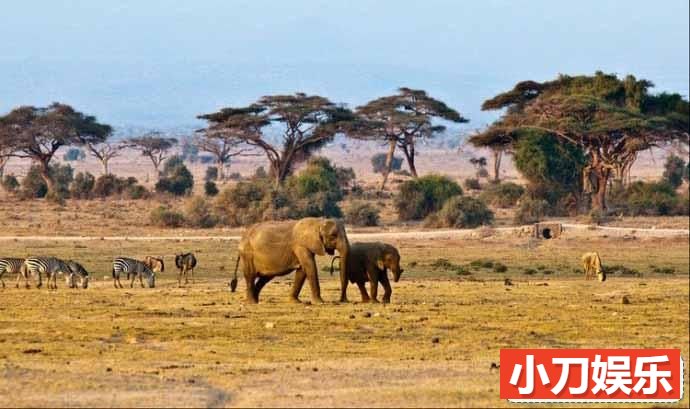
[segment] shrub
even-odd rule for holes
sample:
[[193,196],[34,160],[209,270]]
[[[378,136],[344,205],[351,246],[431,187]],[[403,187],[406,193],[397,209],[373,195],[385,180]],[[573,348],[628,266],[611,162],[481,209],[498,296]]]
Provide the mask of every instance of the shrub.
[[268,174],[263,166],[259,166],[255,171],[253,177],[255,179],[264,179],[268,178]]
[[514,220],[516,224],[530,224],[535,223],[543,219],[548,209],[549,205],[547,201],[542,199],[537,199],[527,196],[523,196],[520,205],[515,213]]
[[[386,162],[387,154],[383,153],[379,153],[374,155],[371,159],[372,168],[374,173],[383,173],[386,169]],[[401,169],[403,161],[403,159],[398,157],[393,156],[391,164],[391,171],[395,172]]]
[[154,225],[160,227],[171,227],[176,228],[182,226],[184,223],[184,216],[180,213],[167,208],[164,206],[159,206],[151,211],[150,216],[150,222]]
[[2,179],[2,186],[5,191],[9,193],[15,193],[19,190],[20,185],[17,179],[14,175],[5,175]]
[[569,193],[577,193],[581,191],[581,176],[586,160],[583,150],[572,144],[563,144],[554,136],[537,131],[522,132],[514,150],[514,162],[516,167],[528,182],[527,189],[533,198],[547,201],[550,205],[555,206],[561,198]]
[[75,148],[70,148],[63,156],[63,160],[66,161],[80,161],[85,159],[85,154],[81,149]]
[[505,208],[515,206],[521,196],[525,193],[525,189],[520,185],[510,182],[503,182],[505,183],[495,184],[484,190],[484,191],[480,197],[491,205],[502,208]]
[[[48,192],[47,185],[42,177],[39,165],[32,165],[27,174],[22,180],[21,196],[25,198],[40,198],[45,197]],[[55,189],[54,196],[48,199],[59,201],[69,195],[69,186],[73,179],[73,169],[67,164],[63,165],[57,164],[49,166],[49,172],[54,180]]]
[[229,175],[226,177],[230,180],[241,180],[242,178],[241,174],[238,172],[234,172]]
[[213,181],[209,180],[205,182],[204,187],[205,194],[208,196],[216,196],[219,192],[219,191],[216,184]]
[[465,189],[470,190],[481,190],[481,186],[479,180],[476,178],[469,178],[465,180],[464,185]]
[[353,225],[360,226],[375,226],[379,225],[380,217],[380,210],[375,206],[365,202],[354,202],[348,210],[346,216],[346,222]]
[[497,263],[494,263],[493,268],[494,272],[501,273],[505,272],[509,269],[508,268],[506,265],[499,262],[495,262]]
[[186,166],[185,166],[181,157],[177,156],[173,156],[164,163],[164,168],[158,181],[156,184],[155,188],[157,192],[167,192],[177,196],[187,195],[193,189],[194,181],[193,176]]
[[655,182],[647,183],[639,181],[629,185],[626,194],[626,213],[634,216],[639,215],[658,216],[673,215],[678,206],[678,197],[673,186],[668,183],[660,182]]
[[211,166],[206,168],[206,170],[204,180],[208,182],[209,181],[216,181],[218,178],[219,173],[218,168],[214,166]]
[[91,197],[92,193],[95,183],[95,177],[91,174],[87,172],[79,172],[75,177],[70,187],[70,194],[72,198],[81,199],[88,199]]
[[343,199],[344,194],[339,178],[338,168],[334,167],[327,158],[317,157],[310,160],[304,170],[297,175],[291,176],[285,183],[286,191],[296,204],[299,217],[317,216],[332,217],[341,217],[342,213],[336,202]]
[[682,183],[685,175],[686,169],[686,165],[683,159],[675,155],[670,155],[666,160],[664,165],[663,180],[675,189],[679,187]]
[[435,227],[474,228],[483,225],[488,225],[492,223],[494,218],[494,214],[486,205],[482,200],[469,197],[459,196],[455,196],[446,201],[442,208],[436,213],[430,216],[427,223]]
[[149,197],[149,192],[144,186],[137,184],[133,184],[128,186],[125,190],[126,196],[130,199],[137,200],[144,199]]
[[192,227],[207,228],[215,226],[216,220],[211,212],[211,208],[206,200],[203,197],[195,196],[192,197],[186,202],[184,210],[184,218],[187,224]]
[[478,169],[476,174],[478,178],[488,178],[489,176],[489,174],[486,168],[482,168]]
[[213,206],[214,212],[221,223],[231,226],[240,226],[255,223],[262,220],[264,212],[267,206],[266,200],[270,186],[267,181],[253,181],[251,182],[239,182],[235,186],[229,187],[220,192],[215,199]]
[[335,170],[338,183],[341,188],[347,188],[356,178],[355,172],[354,172],[353,168],[349,167],[348,168],[335,166]]
[[99,176],[96,180],[92,190],[93,197],[105,198],[115,195],[123,195],[128,198],[137,200],[147,198],[149,194],[148,190],[144,187],[138,184],[137,179],[133,177],[123,178],[110,174]]
[[408,181],[401,184],[399,192],[395,199],[395,206],[401,220],[419,220],[440,209],[448,199],[454,196],[462,195],[462,190],[458,184],[446,176],[436,175],[429,175]]

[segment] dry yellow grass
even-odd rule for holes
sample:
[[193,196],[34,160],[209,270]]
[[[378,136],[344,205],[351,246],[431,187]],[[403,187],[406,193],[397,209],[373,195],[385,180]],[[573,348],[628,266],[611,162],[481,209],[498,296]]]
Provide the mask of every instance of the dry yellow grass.
[[[400,283],[394,284],[393,305],[356,304],[294,305],[286,303],[291,275],[268,284],[258,306],[244,305],[243,282],[235,295],[228,292],[226,286],[235,255],[235,241],[117,241],[66,242],[2,241],[4,255],[46,254],[82,260],[95,279],[88,290],[67,290],[62,282],[58,291],[16,289],[11,285],[0,294],[0,406],[497,406],[509,405],[498,399],[498,371],[489,369],[503,347],[679,347],[688,363],[688,239],[606,240],[601,238],[561,239],[536,244],[526,239],[507,240],[492,237],[482,240],[429,240],[393,239],[401,250],[405,272]],[[168,265],[156,289],[113,289],[108,276],[113,255],[164,254]],[[574,271],[584,250],[599,250],[605,264],[621,264],[640,271],[643,277],[612,277],[604,283],[586,282]],[[177,289],[170,255],[183,250],[196,251],[200,264],[195,285]],[[321,272],[324,300],[338,299],[338,281]],[[472,260],[499,261],[509,266],[505,274],[468,266]],[[470,268],[470,275],[457,275],[453,268],[437,267],[439,257]],[[652,274],[650,265],[674,269],[674,274]],[[502,281],[508,276],[515,285],[506,287]],[[328,258],[319,258],[319,266],[328,265]],[[349,299],[360,299],[353,287]],[[687,395],[678,407],[688,406]],[[631,304],[620,303],[625,294]],[[523,274],[530,267],[537,273]]]

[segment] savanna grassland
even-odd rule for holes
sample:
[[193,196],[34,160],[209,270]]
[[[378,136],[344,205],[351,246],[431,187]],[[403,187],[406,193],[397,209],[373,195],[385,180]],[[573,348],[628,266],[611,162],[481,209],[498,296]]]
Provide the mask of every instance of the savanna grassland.
[[[330,259],[318,258],[325,305],[294,305],[286,302],[292,275],[273,281],[265,288],[260,305],[245,305],[243,281],[234,295],[226,289],[236,254],[235,240],[1,240],[4,255],[44,254],[81,260],[94,277],[88,290],[68,290],[61,281],[57,291],[14,288],[13,277],[4,276],[7,286],[0,293],[0,406],[481,406],[507,406],[499,397],[499,371],[491,368],[498,360],[501,347],[656,347],[680,348],[685,362],[689,359],[688,320],[689,298],[688,237],[664,238],[605,237],[586,234],[545,241],[486,232],[474,239],[385,235],[385,240],[400,247],[404,272],[400,283],[393,283],[392,305],[358,304],[359,294],[353,286],[349,292],[350,304],[337,304],[339,282],[327,272]],[[113,255],[141,256],[162,254],[168,262],[154,289],[113,289],[109,275]],[[597,249],[606,265],[624,265],[628,270],[612,274],[606,282],[584,281],[578,269],[582,252]],[[194,251],[199,260],[195,283],[178,289],[171,255],[184,250]],[[351,241],[379,240],[375,233],[352,234]],[[688,406],[687,394],[677,407]],[[309,300],[306,286],[301,299]]]

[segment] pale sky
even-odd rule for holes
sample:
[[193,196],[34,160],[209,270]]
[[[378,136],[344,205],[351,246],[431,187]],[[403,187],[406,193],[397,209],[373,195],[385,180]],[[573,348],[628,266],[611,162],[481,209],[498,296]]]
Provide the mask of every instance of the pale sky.
[[419,1],[383,0],[317,1],[198,0],[194,1],[150,0],[11,0],[3,3],[0,28],[0,114],[22,104],[46,105],[54,101],[65,102],[112,125],[160,128],[199,125],[194,116],[226,106],[248,104],[262,95],[300,91],[320,94],[353,107],[403,86],[426,89],[470,118],[472,128],[492,120],[495,115],[480,112],[481,102],[524,79],[547,80],[560,73],[579,74],[600,70],[624,75],[629,73],[652,80],[658,89],[689,95],[689,2],[685,0],[641,1],[582,0],[577,2],[545,0],[521,1],[498,0],[480,1],[431,0]]

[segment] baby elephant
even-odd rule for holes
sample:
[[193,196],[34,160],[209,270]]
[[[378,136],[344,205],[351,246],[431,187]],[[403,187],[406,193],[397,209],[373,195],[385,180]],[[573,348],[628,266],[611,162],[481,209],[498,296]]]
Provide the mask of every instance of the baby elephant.
[[[400,256],[398,251],[393,245],[377,242],[369,243],[353,243],[347,255],[347,272],[341,272],[341,302],[347,302],[346,293],[348,282],[357,284],[361,293],[363,302],[377,302],[378,284],[381,283],[384,289],[383,303],[389,303],[392,291],[387,274],[388,269],[392,270],[394,282],[398,282],[403,271],[400,267]],[[367,280],[370,284],[371,299],[364,286]],[[331,275],[333,271],[333,261],[338,257],[334,257],[331,264]]]

